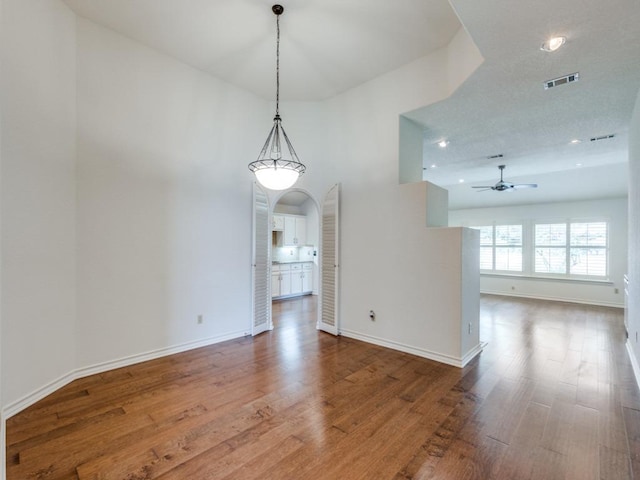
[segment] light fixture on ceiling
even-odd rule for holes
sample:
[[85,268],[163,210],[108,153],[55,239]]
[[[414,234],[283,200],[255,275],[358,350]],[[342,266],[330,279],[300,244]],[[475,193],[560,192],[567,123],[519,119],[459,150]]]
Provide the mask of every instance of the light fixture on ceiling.
[[577,139],[573,139],[569,142],[574,145],[577,144],[581,143],[581,140]]
[[553,52],[557,50],[566,43],[566,37],[562,36],[553,37],[544,42],[541,46],[541,50],[548,52]]
[[273,126],[262,149],[258,155],[258,159],[250,163],[248,167],[255,174],[256,178],[261,185],[272,190],[284,190],[293,186],[306,169],[305,165],[301,163],[282,125],[279,113],[279,56],[280,36],[279,17],[285,8],[278,4],[272,6],[272,10],[276,17],[277,40],[276,51],[276,111]]
[[446,140],[442,140],[438,142],[438,146],[441,148],[446,148],[448,145],[450,143]]

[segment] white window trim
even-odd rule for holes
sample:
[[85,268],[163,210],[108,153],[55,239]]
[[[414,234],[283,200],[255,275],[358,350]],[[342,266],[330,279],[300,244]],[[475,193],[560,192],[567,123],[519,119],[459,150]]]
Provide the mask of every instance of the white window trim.
[[[522,225],[522,235],[523,243],[521,247],[523,252],[522,263],[522,271],[513,271],[480,269],[480,275],[490,277],[512,277],[551,281],[609,285],[613,284],[610,277],[611,261],[611,219],[607,217],[571,217],[567,218],[539,218],[522,220],[478,221],[464,225],[470,228],[476,228],[484,226],[493,226],[493,264],[495,268],[495,227],[501,225]],[[567,273],[555,274],[543,272],[535,273],[535,224],[565,224],[567,229],[567,235],[565,247],[568,261],[571,247],[569,225],[573,223],[602,223],[606,223],[607,231],[606,247],[593,247],[597,248],[604,248],[606,252],[606,276],[569,274],[569,263],[567,263]]]

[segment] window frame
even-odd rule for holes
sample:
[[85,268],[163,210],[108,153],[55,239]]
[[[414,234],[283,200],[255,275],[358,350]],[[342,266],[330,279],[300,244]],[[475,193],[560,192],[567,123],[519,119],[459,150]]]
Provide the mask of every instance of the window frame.
[[[551,278],[593,281],[609,281],[610,277],[610,239],[611,223],[608,218],[569,218],[567,219],[557,219],[548,221],[544,220],[532,220],[532,253],[531,276],[542,278]],[[565,228],[565,240],[564,245],[540,245],[544,248],[553,248],[564,249],[565,264],[564,267],[564,273],[542,272],[536,271],[536,252],[538,245],[536,242],[536,225],[556,225],[563,224]],[[605,271],[604,275],[587,274],[577,273],[571,273],[571,267],[572,249],[595,249],[604,251]],[[571,231],[572,233],[572,225],[583,224],[597,224],[599,223],[604,224],[606,230],[605,235],[605,245],[582,245],[572,244]]]
[[[483,227],[491,227],[492,233],[491,255],[492,269],[480,268],[480,274],[490,276],[502,276],[523,277],[564,281],[591,282],[604,282],[609,283],[611,279],[611,219],[607,217],[568,217],[556,218],[531,218],[523,220],[475,221],[466,226],[479,230]],[[565,241],[563,245],[547,245],[551,248],[560,248],[564,250],[565,264],[564,273],[540,272],[536,271],[536,225],[542,224],[563,224],[565,231]],[[522,270],[496,270],[496,243],[496,226],[520,225],[522,229],[522,242],[520,246],[522,254]],[[571,259],[572,249],[596,249],[604,251],[605,275],[600,275],[577,273],[571,273]],[[571,244],[571,225],[578,224],[591,224],[594,223],[603,223],[606,230],[605,245],[585,245]],[[480,248],[490,246],[487,244],[480,244]]]
[[[491,227],[491,234],[492,242],[490,246],[488,243],[482,244],[482,236],[481,234],[480,253],[480,257],[482,260],[482,248],[491,248],[491,259],[492,269],[487,269],[480,267],[481,274],[523,275],[525,266],[525,253],[524,249],[525,239],[525,233],[524,222],[486,222],[481,224],[469,226],[480,231],[483,228]],[[520,269],[496,269],[498,255],[496,254],[498,249],[520,249]],[[497,227],[520,227],[520,244],[499,244],[496,242],[497,238]]]

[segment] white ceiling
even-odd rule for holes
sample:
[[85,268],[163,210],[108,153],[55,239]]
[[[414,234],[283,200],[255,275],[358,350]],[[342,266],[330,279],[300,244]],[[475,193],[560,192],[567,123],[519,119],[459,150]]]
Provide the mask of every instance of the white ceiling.
[[[280,19],[281,35],[281,98],[287,100],[317,100],[326,99],[441,48],[449,42],[461,26],[447,0],[403,0],[399,2],[383,0],[287,0],[280,3],[286,8]],[[268,99],[275,98],[276,17],[270,8],[277,1],[249,0],[64,0],[77,14],[116,31],[125,36],[163,52],[228,82],[242,87]]]
[[[486,60],[478,69],[448,100],[406,114],[425,128],[425,179],[449,188],[451,208],[626,195],[627,128],[640,81],[640,3],[636,0],[541,0],[522,2],[510,0],[352,0],[287,0],[281,22],[281,97],[286,100],[318,100],[330,97],[448,45],[462,23]],[[269,100],[275,95],[275,15],[271,12],[272,0],[64,0],[78,14]],[[494,184],[499,179],[498,164],[506,164],[505,179],[517,183],[539,183],[538,190],[510,192],[477,192],[469,186]],[[544,91],[542,81],[579,71],[579,82]],[[552,34],[567,36],[567,44],[555,53],[540,52],[539,45]],[[588,138],[615,133],[615,139],[591,143]],[[443,137],[451,142],[445,150],[434,144]],[[486,156],[502,153],[503,159],[489,161]],[[568,144],[574,137],[583,141],[576,145]]]
[[[486,60],[452,97],[442,102],[412,112],[406,116],[425,126],[424,178],[449,189],[450,208],[460,208],[618,196],[627,193],[626,171],[628,156],[628,125],[640,84],[640,3],[635,0],[586,0],[518,2],[517,9],[510,0],[452,0],[467,30]],[[471,185],[494,185],[500,177],[497,167],[506,163],[505,179],[515,183],[539,183],[538,190],[512,192],[478,191],[471,189]],[[550,54],[539,49],[541,42],[553,35],[567,36],[567,43],[559,50]],[[581,75],[579,81],[545,90],[544,81],[577,72]],[[615,133],[614,139],[591,142],[591,138]],[[436,145],[442,138],[450,142],[446,149]],[[486,158],[498,154],[505,156],[498,159]],[[574,139],[581,140],[578,144],[569,143]]]

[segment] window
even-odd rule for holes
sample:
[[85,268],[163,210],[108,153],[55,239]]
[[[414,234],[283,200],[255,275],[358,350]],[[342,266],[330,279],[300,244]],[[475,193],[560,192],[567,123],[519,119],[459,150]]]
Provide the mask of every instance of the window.
[[601,276],[607,276],[608,241],[607,222],[593,222],[591,223],[574,223],[570,224],[570,257],[569,274],[574,275]]
[[481,227],[472,227],[480,230],[480,270],[493,270],[493,226],[483,226]]
[[602,220],[592,221],[574,220],[542,222],[538,223],[534,220],[524,220],[518,224],[488,224],[472,227],[480,231],[480,271],[484,274],[510,274],[543,277],[553,277],[588,280],[607,280],[609,273],[609,223]]
[[495,270],[514,271],[522,271],[522,249],[523,245],[522,236],[522,225],[496,225],[495,230]]
[[608,222],[566,222],[568,223],[535,224],[534,245],[535,254],[534,269],[535,273],[542,273],[572,276],[589,276],[606,277],[608,273]]
[[522,260],[523,242],[522,225],[488,225],[486,226],[471,227],[480,230],[480,269],[486,271],[510,271],[521,272],[523,264]]
[[567,228],[565,223],[557,224],[535,224],[535,258],[534,267],[536,273],[545,273],[564,274],[566,271],[566,232]]

